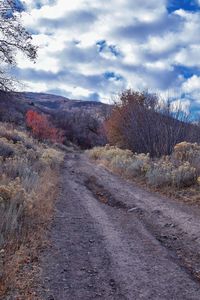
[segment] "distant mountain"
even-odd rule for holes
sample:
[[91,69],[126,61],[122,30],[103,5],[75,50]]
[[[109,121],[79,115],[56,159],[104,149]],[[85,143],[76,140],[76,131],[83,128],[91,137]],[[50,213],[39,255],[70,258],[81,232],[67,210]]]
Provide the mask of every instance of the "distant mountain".
[[104,121],[111,112],[112,106],[104,103],[92,101],[77,100],[73,100],[60,96],[43,93],[19,92],[10,94],[8,93],[0,92],[0,121],[16,124],[24,127],[25,123],[25,115],[28,110],[36,110],[40,113],[43,113],[48,115],[55,126],[63,130],[65,134],[66,140],[78,145],[83,149],[90,148],[97,145],[105,145],[107,141],[102,125]]
[[20,102],[22,102],[26,105],[33,106],[44,112],[49,113],[59,111],[57,112],[65,111],[69,111],[71,112],[79,110],[85,110],[100,119],[106,114],[110,111],[111,107],[110,105],[99,102],[93,101],[89,101],[69,99],[62,96],[59,96],[50,94],[42,93],[23,92],[21,93],[16,93],[14,94],[16,99]]

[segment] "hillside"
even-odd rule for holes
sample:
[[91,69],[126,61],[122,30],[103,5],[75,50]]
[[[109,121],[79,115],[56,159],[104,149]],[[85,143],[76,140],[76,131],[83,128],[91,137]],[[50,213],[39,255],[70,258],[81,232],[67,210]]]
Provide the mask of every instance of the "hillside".
[[30,105],[28,106],[33,106],[44,112],[48,113],[57,112],[71,112],[80,111],[78,110],[86,111],[97,118],[100,119],[110,110],[110,105],[99,102],[93,101],[88,101],[69,99],[65,97],[50,94],[42,93],[23,92],[21,93],[15,93],[14,95],[17,100],[21,103],[24,103],[25,106]]
[[92,101],[74,100],[59,96],[44,93],[18,92],[8,94],[1,92],[0,95],[0,122],[10,122],[24,127],[26,112],[30,110],[34,110],[41,114],[46,114],[49,119],[53,122],[55,126],[63,130],[67,141],[68,140],[79,146],[86,148],[101,145],[105,145],[106,141],[105,135],[101,128],[103,122],[110,113],[112,106],[104,103]]

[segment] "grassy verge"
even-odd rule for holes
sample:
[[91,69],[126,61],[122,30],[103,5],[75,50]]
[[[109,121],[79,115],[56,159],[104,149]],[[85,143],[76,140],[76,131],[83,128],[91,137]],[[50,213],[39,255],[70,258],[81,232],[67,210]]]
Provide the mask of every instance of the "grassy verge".
[[55,147],[40,143],[29,136],[26,132],[14,129],[11,125],[2,123],[0,125],[0,299],[38,299],[34,290],[34,278],[38,278],[39,269],[37,265],[39,250],[45,246],[44,232],[51,218],[55,199],[56,197],[60,165],[64,158],[64,152]]
[[124,150],[108,145],[104,147],[96,147],[91,150],[87,151],[89,157],[104,165],[115,173],[119,174],[127,179],[135,181],[154,190],[172,197],[176,197],[188,202],[200,202],[200,145],[183,142],[175,146],[173,153],[169,156],[164,156],[158,159],[151,159],[148,154],[136,154],[128,150]]

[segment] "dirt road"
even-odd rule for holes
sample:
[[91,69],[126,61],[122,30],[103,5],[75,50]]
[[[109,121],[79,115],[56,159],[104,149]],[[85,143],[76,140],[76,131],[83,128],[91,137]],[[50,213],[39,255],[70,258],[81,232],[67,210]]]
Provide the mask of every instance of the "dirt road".
[[42,271],[41,294],[43,298],[48,300],[109,299],[119,300],[128,299],[154,299],[165,300],[200,299],[200,283],[198,279],[200,268],[200,229],[199,220],[200,216],[199,209],[151,194],[109,172],[102,167],[94,164],[83,154],[67,154],[54,217],[49,233],[51,245],[42,255],[40,260]]

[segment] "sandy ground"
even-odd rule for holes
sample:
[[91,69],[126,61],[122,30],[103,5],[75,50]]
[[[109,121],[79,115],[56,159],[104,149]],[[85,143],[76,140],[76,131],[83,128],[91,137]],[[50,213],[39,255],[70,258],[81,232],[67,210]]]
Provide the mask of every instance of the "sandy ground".
[[53,220],[49,233],[50,246],[41,254],[40,265],[42,272],[41,282],[38,293],[43,299],[51,300],[108,299],[120,300],[127,299],[133,300],[135,299],[184,300],[200,299],[200,225],[199,221],[200,215],[199,209],[145,191],[135,185],[124,180],[92,162],[83,153],[67,154],[60,184],[60,190]]

